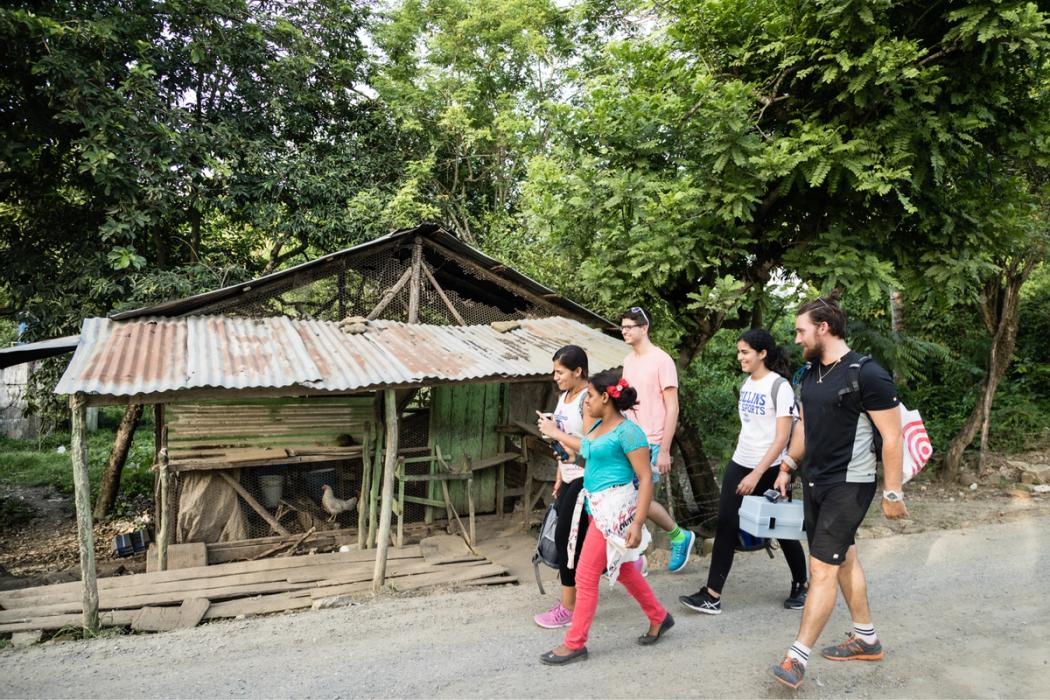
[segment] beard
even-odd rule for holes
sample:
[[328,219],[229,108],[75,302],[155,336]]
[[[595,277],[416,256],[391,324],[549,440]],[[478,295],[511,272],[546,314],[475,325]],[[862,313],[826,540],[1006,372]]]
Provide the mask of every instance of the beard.
[[820,363],[819,362],[822,357],[824,348],[822,343],[817,343],[810,347],[803,346],[803,359],[807,361]]

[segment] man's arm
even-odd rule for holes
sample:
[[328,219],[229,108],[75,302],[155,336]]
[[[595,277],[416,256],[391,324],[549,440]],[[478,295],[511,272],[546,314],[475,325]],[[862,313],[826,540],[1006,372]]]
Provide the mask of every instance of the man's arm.
[[671,468],[671,446],[677,427],[679,411],[679,404],[677,387],[669,387],[662,390],[662,396],[666,414],[663,429],[663,440],[657,458],[657,471],[661,474],[666,474]]
[[[899,405],[892,408],[878,411],[869,411],[868,415],[881,436],[883,442],[882,451],[884,491],[900,492],[903,484],[903,444],[901,430]],[[882,505],[886,517],[892,519],[907,517],[907,509],[902,501],[892,502],[882,499]]]
[[788,452],[780,467],[780,473],[774,483],[774,487],[785,497],[797,470],[805,455],[805,438],[803,410],[799,406],[799,418],[795,423],[789,438]]

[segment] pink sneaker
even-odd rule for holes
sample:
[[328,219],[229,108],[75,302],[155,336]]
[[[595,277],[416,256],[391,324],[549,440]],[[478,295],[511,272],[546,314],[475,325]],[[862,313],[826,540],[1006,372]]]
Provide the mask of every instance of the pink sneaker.
[[570,626],[572,622],[573,612],[567,609],[559,602],[553,607],[545,613],[534,616],[535,623],[539,626],[548,629],[555,629]]

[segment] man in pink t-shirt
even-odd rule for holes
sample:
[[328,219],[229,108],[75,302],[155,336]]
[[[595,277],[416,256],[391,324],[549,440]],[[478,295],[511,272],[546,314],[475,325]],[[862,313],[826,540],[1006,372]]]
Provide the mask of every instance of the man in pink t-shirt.
[[[673,359],[663,350],[652,343],[649,337],[651,318],[643,308],[635,306],[624,312],[621,318],[621,332],[626,343],[633,349],[623,360],[623,377],[638,393],[639,404],[627,412],[627,417],[643,429],[650,444],[654,483],[660,480],[660,475],[668,473],[671,467],[671,445],[676,429],[679,410],[677,369]],[[695,534],[679,527],[664,507],[654,500],[650,506],[649,519],[670,534],[672,548],[668,567],[671,572],[681,571],[687,563],[695,542]]]

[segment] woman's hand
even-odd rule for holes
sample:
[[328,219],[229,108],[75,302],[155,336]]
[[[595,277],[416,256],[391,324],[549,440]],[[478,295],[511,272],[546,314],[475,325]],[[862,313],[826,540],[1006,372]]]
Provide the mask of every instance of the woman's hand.
[[555,498],[557,498],[561,488],[562,484],[561,475],[559,469],[558,476],[553,486],[552,495]]
[[556,433],[560,432],[555,421],[537,410],[537,427],[542,435],[547,438],[556,437]]
[[761,475],[756,473],[756,470],[752,469],[750,473],[743,479],[739,483],[736,490],[736,495],[749,495],[753,493],[757,485]]
[[625,538],[625,546],[629,549],[638,547],[641,542],[641,531],[643,524],[643,522],[636,518],[628,528]]

